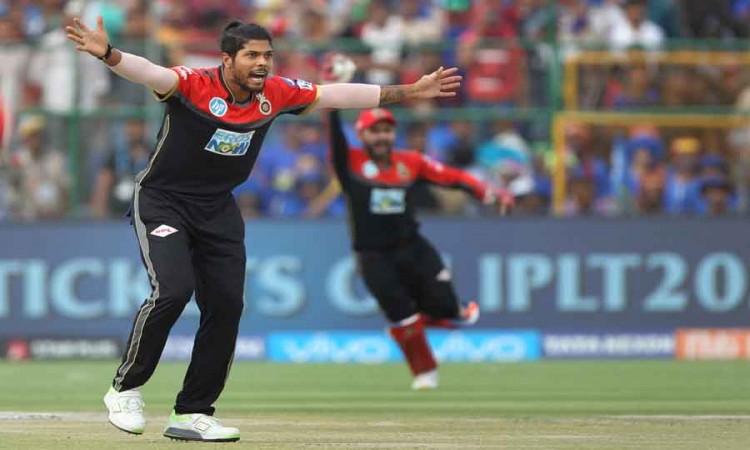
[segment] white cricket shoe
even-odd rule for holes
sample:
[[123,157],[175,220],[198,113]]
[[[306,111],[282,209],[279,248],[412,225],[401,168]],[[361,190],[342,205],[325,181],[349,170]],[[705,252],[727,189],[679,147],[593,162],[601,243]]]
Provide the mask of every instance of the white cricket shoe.
[[172,410],[167,427],[164,432],[164,436],[172,439],[188,441],[223,442],[232,442],[240,439],[240,433],[237,428],[222,426],[219,420],[209,415],[197,413],[193,414],[177,414]]
[[109,412],[109,422],[117,428],[128,433],[140,435],[144,432],[145,424],[145,417],[143,411],[145,404],[142,399],[140,392],[136,389],[118,392],[111,386],[103,399],[106,406]]
[[438,374],[437,370],[432,370],[427,372],[416,375],[413,380],[411,386],[413,390],[430,390],[438,388]]

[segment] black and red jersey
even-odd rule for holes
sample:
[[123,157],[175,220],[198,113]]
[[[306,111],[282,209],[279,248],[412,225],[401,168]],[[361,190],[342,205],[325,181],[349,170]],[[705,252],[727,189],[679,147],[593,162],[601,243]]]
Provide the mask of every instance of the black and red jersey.
[[492,188],[466,172],[446,166],[415,151],[397,151],[391,153],[391,165],[386,169],[380,169],[363,149],[350,149],[342,129],[338,111],[330,111],[329,118],[332,162],[343,191],[348,201],[348,212],[352,228],[353,248],[358,251],[391,249],[408,242],[417,236],[419,226],[411,197],[416,183],[425,182],[442,186],[463,189],[482,201],[492,195]]
[[175,67],[179,81],[172,92],[158,98],[167,105],[156,148],[146,169],[138,175],[137,180],[141,185],[199,197],[210,197],[229,194],[233,188],[245,181],[251,173],[266,134],[273,120],[282,114],[300,114],[314,104],[318,95],[318,87],[310,82],[274,76],[267,77],[263,91],[254,95],[246,102],[237,104],[225,83],[221,67],[198,69]]

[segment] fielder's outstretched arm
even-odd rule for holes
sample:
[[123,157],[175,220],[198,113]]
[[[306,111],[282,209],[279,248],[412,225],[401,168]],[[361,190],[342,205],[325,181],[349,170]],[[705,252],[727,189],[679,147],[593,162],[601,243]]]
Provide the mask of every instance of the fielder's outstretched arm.
[[349,160],[349,146],[343,130],[339,112],[335,110],[331,110],[327,115],[330,146],[330,155],[334,170],[343,189],[346,190],[350,181]]
[[513,195],[508,191],[504,189],[500,189],[481,181],[469,173],[461,170],[446,166],[423,155],[419,175],[421,179],[436,185],[463,190],[476,198],[484,204],[494,204],[498,205],[503,213],[510,209],[514,203]]
[[173,70],[157,65],[142,57],[120,51],[112,48],[101,15],[97,19],[97,25],[96,29],[90,29],[77,18],[73,20],[76,27],[66,26],[67,38],[76,44],[76,48],[80,51],[86,52],[101,60],[106,64],[118,75],[132,82],[143,84],[158,94],[163,95],[167,94],[175,88],[178,82],[178,75]]
[[463,77],[456,75],[458,68],[445,69],[441,66],[438,70],[423,76],[417,82],[407,85],[380,86],[367,84],[345,83],[330,84],[320,86],[320,97],[314,109],[330,108],[341,109],[365,109],[408,100],[430,99],[437,98],[454,97]]

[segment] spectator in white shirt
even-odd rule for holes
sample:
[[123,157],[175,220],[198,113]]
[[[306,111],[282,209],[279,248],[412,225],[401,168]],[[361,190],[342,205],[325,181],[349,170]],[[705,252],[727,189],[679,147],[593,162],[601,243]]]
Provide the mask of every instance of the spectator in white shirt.
[[616,22],[609,35],[609,43],[611,47],[622,50],[637,47],[651,50],[659,48],[663,43],[665,36],[663,31],[659,26],[647,19],[647,0],[626,0],[624,6],[624,15],[622,19]]

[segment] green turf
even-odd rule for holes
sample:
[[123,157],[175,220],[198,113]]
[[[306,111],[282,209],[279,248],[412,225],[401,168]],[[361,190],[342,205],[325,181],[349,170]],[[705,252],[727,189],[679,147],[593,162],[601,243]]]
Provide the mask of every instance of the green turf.
[[[750,362],[683,363],[670,361],[622,362],[551,362],[520,364],[457,364],[441,367],[441,388],[433,392],[410,392],[408,373],[403,365],[282,365],[259,363],[236,363],[226,390],[218,404],[217,415],[240,427],[244,437],[237,446],[251,448],[411,448],[610,449],[750,449]],[[37,362],[29,363],[0,363],[0,411],[33,412],[89,412],[94,414],[28,417],[0,420],[0,448],[73,448],[80,450],[99,448],[170,448],[176,446],[159,435],[183,378],[185,363],[163,363],[143,391],[150,421],[145,435],[131,438],[107,425],[101,401],[116,362]]]

